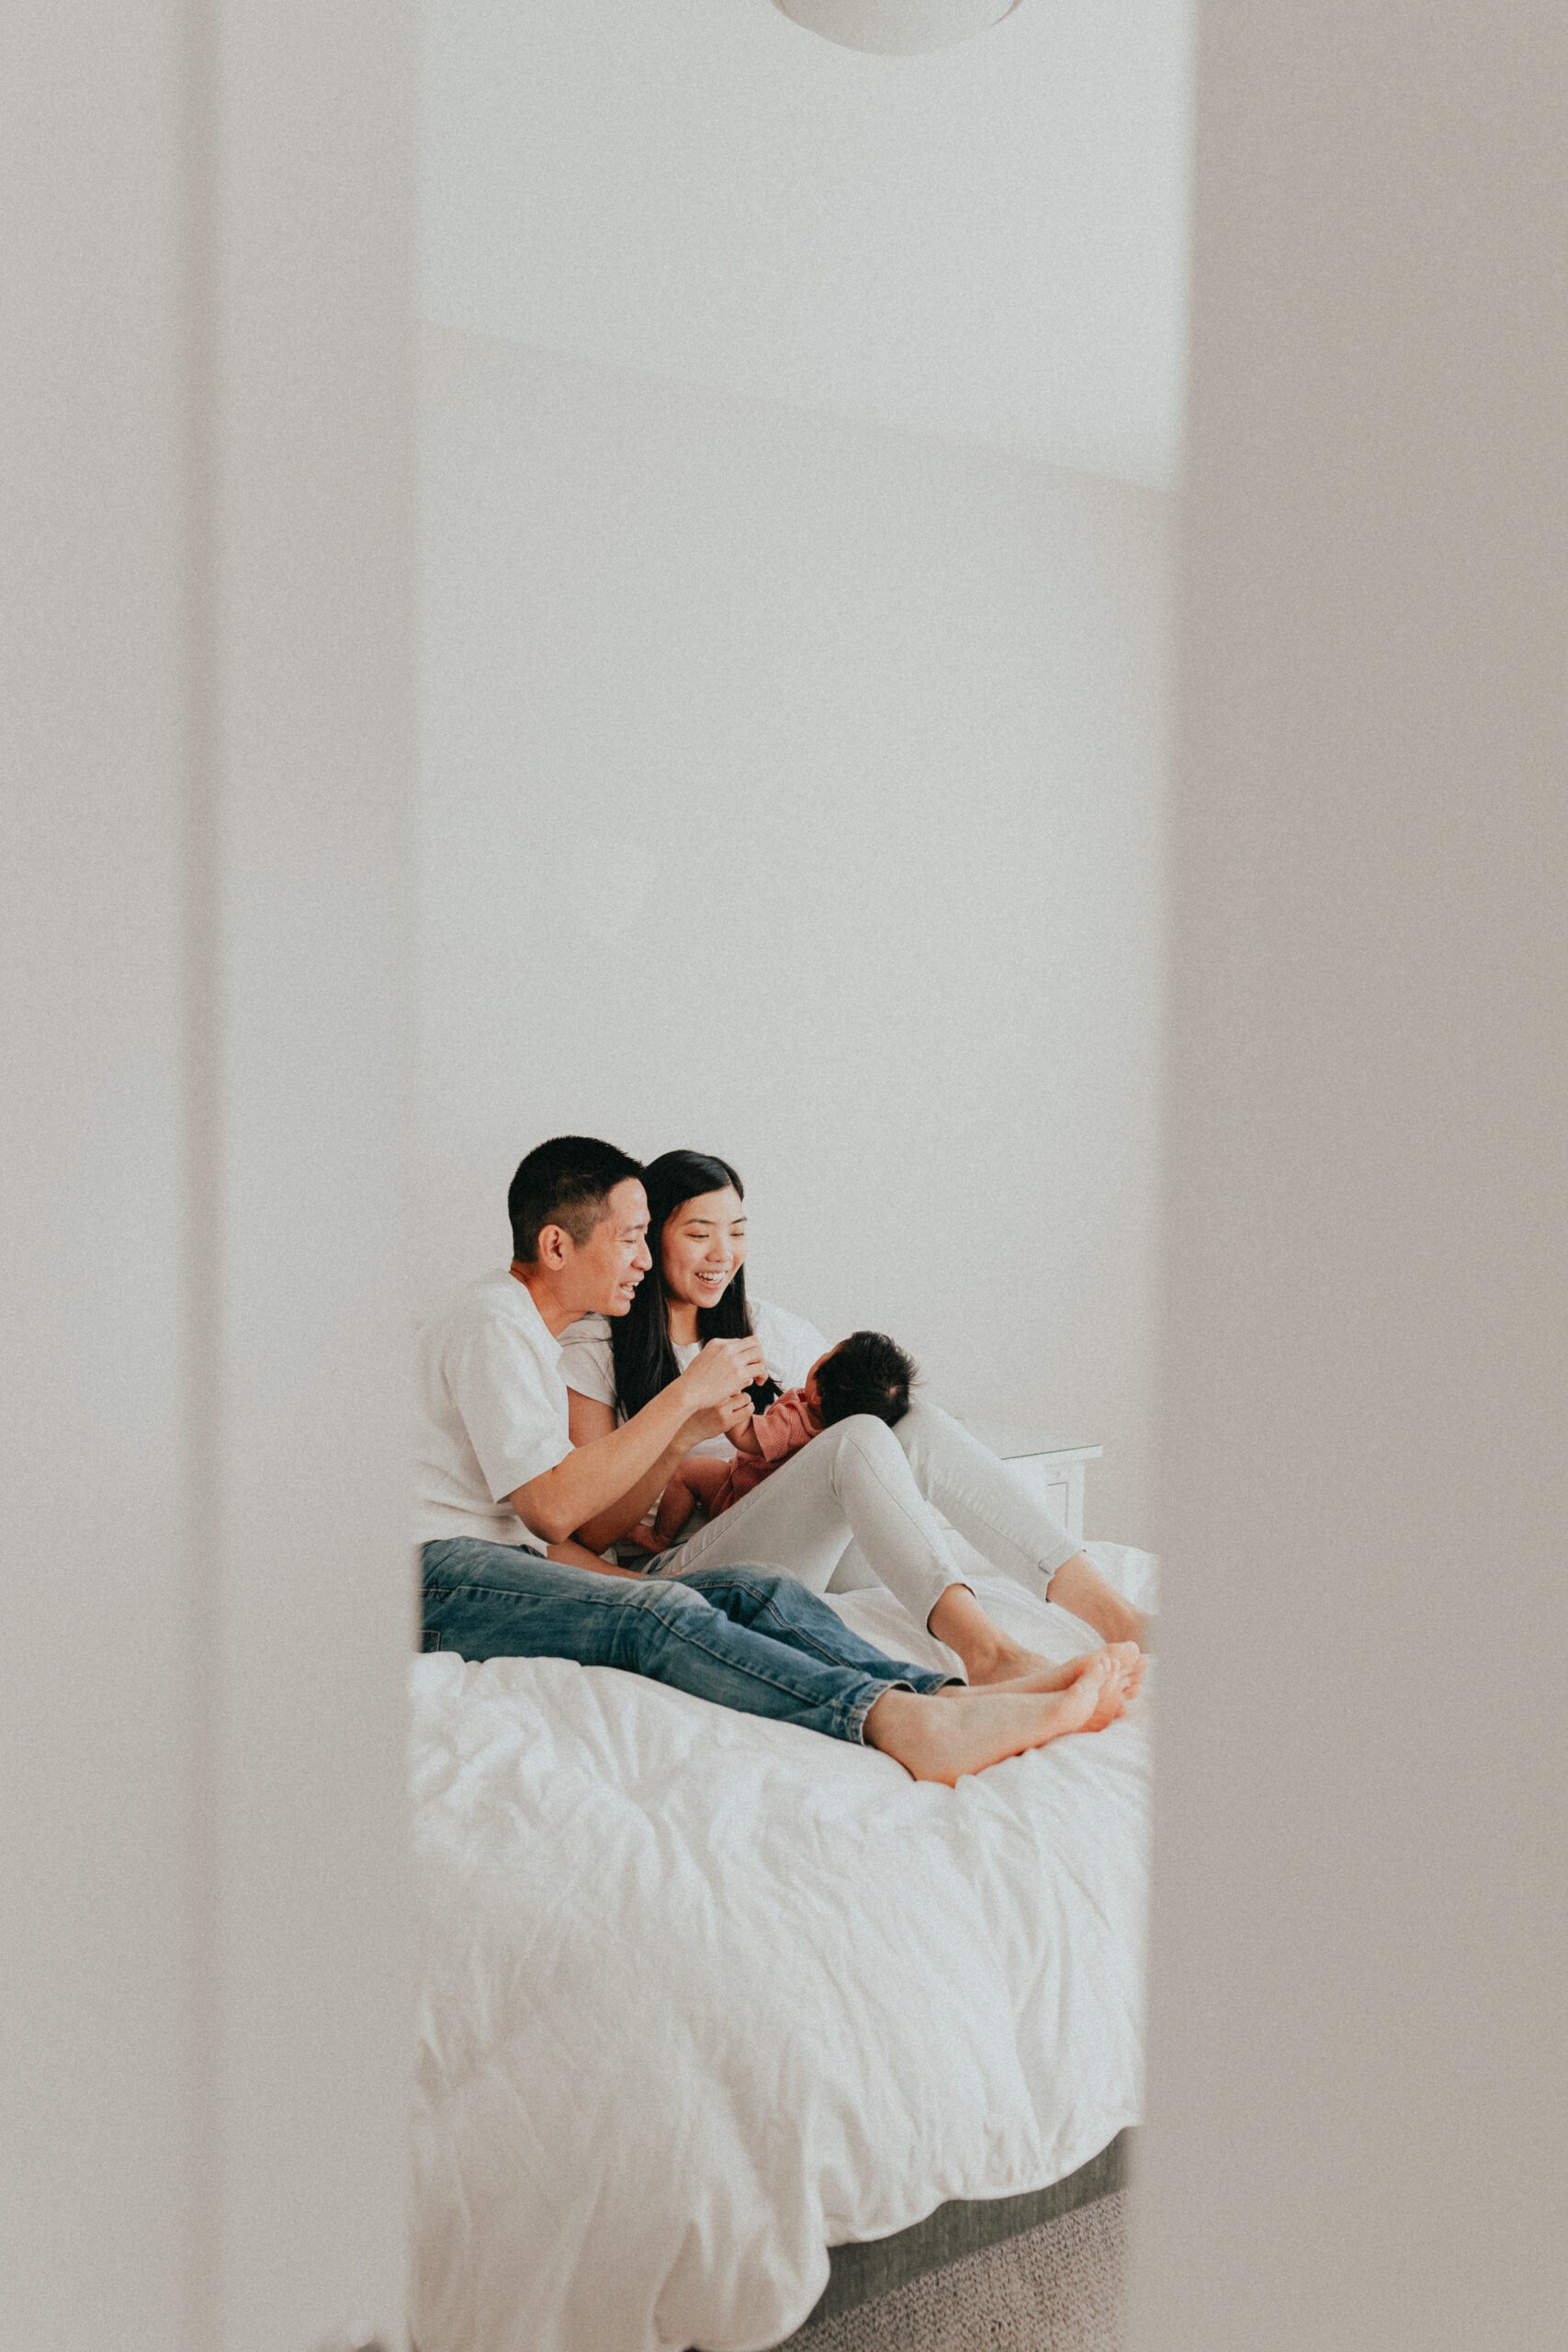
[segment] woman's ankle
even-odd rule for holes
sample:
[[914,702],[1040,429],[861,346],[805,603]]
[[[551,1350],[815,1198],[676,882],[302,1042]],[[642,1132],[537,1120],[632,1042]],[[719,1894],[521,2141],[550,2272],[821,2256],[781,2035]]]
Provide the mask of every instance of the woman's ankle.
[[1074,1555],[1055,1571],[1046,1587],[1046,1597],[1093,1628],[1106,1644],[1130,1640],[1144,1645],[1147,1629],[1144,1614],[1106,1582],[1081,1552]]
[[1004,1634],[983,1611],[970,1587],[957,1581],[946,1588],[926,1619],[927,1631],[962,1659],[972,1680],[987,1670],[995,1668],[1010,1646]]

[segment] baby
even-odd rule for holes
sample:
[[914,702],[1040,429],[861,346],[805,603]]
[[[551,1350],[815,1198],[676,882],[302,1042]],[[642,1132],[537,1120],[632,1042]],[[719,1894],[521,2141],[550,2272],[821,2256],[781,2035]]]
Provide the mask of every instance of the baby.
[[829,1426],[859,1413],[873,1414],[892,1427],[908,1411],[910,1386],[919,1376],[912,1360],[883,1333],[858,1330],[814,1363],[803,1387],[786,1392],[760,1414],[729,1433],[738,1452],[733,1461],[691,1457],[666,1485],[651,1534],[640,1538],[651,1549],[663,1549],[676,1542],[695,1504],[704,1503],[710,1518],[717,1516]]

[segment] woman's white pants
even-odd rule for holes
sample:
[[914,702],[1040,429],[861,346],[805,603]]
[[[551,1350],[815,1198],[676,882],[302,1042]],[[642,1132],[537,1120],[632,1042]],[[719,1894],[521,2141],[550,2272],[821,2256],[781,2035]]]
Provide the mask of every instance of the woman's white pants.
[[993,1566],[1041,1591],[1055,1571],[1081,1547],[996,1457],[942,1408],[919,1402],[892,1429],[871,1416],[856,1416],[829,1428],[657,1565],[657,1572],[678,1576],[694,1568],[753,1564],[781,1568],[818,1593],[826,1590],[852,1540],[865,1565],[923,1627],[944,1589],[964,1582],[935,1512],[939,1511]]

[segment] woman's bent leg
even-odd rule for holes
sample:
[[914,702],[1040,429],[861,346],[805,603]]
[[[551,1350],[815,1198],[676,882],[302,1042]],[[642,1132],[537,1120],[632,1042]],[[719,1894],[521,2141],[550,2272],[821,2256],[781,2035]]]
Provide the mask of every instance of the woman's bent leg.
[[922,1401],[916,1401],[891,1432],[907,1459],[919,1491],[992,1566],[1037,1591],[1081,1547],[1053,1515],[969,1430],[941,1408]]
[[931,1510],[922,1498],[893,1430],[873,1417],[856,1416],[830,1427],[662,1562],[663,1573],[682,1577],[696,1567],[728,1566],[761,1559],[778,1566],[815,1593],[824,1590],[852,1533],[880,1579],[923,1628],[945,1589],[961,1581]]
[[993,1566],[1078,1615],[1110,1641],[1145,1639],[1144,1617],[1107,1585],[1082,1552],[1081,1545],[988,1449],[941,1408],[917,1401],[893,1430],[921,1493]]
[[[833,1660],[826,1653],[752,1628],[740,1612],[749,1607],[760,1622],[781,1614],[777,1578],[753,1569],[748,1586],[733,1615],[696,1590],[662,1577],[637,1580],[604,1577],[514,1547],[457,1539],[423,1547],[424,1644],[472,1659],[507,1656],[559,1657],[639,1673],[733,1710],[795,1723],[834,1737],[862,1742],[866,1714],[888,1689],[912,1686],[914,1675],[875,1654],[875,1667]],[[921,1688],[936,1688],[942,1678],[921,1676]]]

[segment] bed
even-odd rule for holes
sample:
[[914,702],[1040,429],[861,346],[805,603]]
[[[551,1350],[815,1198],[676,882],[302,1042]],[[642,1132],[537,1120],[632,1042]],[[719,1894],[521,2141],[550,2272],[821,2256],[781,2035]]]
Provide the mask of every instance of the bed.
[[[942,2210],[1030,2198],[1093,2167],[1139,2114],[1151,1692],[1106,1733],[1066,1739],[948,1790],[915,1784],[889,1759],[788,1726],[732,1714],[636,1678],[555,1660],[465,1663],[435,1653],[412,1668],[416,1856],[423,1950],[415,2120],[414,2336],[420,2352],[759,2352],[796,2330],[829,2288],[830,2248],[889,2241]],[[1092,1639],[1074,1618],[987,1572],[973,1579],[993,1615],[1052,1656],[1067,1657]],[[845,1620],[894,1655],[943,1657],[881,1589],[835,1599]],[[1134,1599],[1148,1600],[1152,1562],[1115,1546],[1089,1545],[1100,1569]]]

